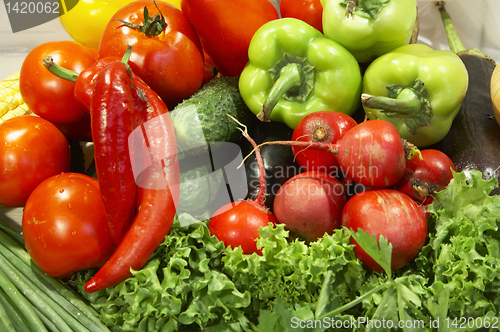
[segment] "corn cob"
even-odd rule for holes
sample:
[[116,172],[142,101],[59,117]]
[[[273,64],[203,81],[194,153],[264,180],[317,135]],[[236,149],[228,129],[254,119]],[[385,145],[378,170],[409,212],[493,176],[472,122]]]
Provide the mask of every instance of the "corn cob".
[[35,115],[28,107],[24,102],[20,92],[19,85],[19,71],[7,77],[0,82],[0,123],[1,123],[8,119],[12,118],[16,116],[27,115]]

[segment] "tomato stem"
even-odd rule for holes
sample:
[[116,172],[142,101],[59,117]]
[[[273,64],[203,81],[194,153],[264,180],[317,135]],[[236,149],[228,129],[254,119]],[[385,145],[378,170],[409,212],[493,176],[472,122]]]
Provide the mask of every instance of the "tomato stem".
[[61,66],[54,62],[52,56],[47,56],[43,58],[42,62],[45,67],[53,74],[58,77],[72,82],[75,83],[79,75],[79,74],[73,71],[67,69]]

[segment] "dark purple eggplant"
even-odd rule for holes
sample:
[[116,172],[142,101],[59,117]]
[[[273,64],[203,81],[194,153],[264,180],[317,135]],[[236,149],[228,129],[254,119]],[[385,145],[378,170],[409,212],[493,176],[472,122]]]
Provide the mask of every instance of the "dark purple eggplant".
[[[483,174],[483,178],[488,179],[492,177],[500,178],[500,129],[495,119],[490,92],[490,86],[491,78],[495,65],[491,58],[476,49],[466,50],[458,37],[450,17],[441,0],[437,5],[440,11],[450,45],[450,49],[460,57],[468,70],[469,78],[468,89],[459,111],[448,133],[443,140],[428,148],[438,149],[447,154],[457,167],[457,171],[480,170]],[[495,189],[492,194],[500,193],[500,189]]]
[[[290,178],[301,172],[300,166],[295,162],[293,153],[290,146],[280,145],[265,145],[259,148],[263,160],[266,176],[266,198],[265,205],[272,211],[274,199],[280,187]],[[279,122],[258,122],[248,129],[250,137],[258,144],[270,141],[285,140],[291,140],[293,132],[294,131],[284,124]],[[254,199],[258,192],[259,174],[257,162],[254,153],[245,160],[244,164],[247,178],[248,190],[247,199]],[[238,143],[244,157],[251,153],[253,149],[250,143],[242,140]]]

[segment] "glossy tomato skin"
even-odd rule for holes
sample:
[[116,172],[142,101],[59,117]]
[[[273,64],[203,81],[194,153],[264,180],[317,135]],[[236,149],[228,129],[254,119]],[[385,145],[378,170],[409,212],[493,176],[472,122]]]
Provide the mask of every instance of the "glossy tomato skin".
[[280,13],[283,18],[288,17],[296,18],[301,20],[307,23],[323,33],[322,18],[323,12],[323,8],[321,4],[320,0],[280,0]]
[[[424,212],[415,201],[405,194],[392,189],[373,189],[357,194],[348,200],[342,212],[342,225],[356,232],[360,228],[378,239],[381,234],[392,244],[392,254],[391,269],[396,270],[406,265],[416,257],[426,242],[428,230],[426,216]],[[382,267],[377,263],[351,238],[351,243],[356,245],[354,250],[356,255],[361,262],[372,271],[383,272]]]
[[456,167],[452,160],[444,153],[438,150],[432,149],[425,149],[421,151],[421,159],[419,154],[414,154],[411,159],[407,161],[405,173],[400,181],[394,185],[394,189],[401,191],[408,195],[416,201],[423,204],[429,204],[433,202],[435,193],[446,188],[453,177],[452,170],[456,172]]
[[273,214],[263,207],[256,201],[238,201],[223,206],[215,212],[210,221],[208,227],[211,235],[214,235],[227,246],[234,248],[241,246],[244,254],[249,254],[253,253],[262,254],[261,250],[257,248],[257,244],[256,240],[260,237],[259,233],[259,229],[268,225],[271,221],[274,225],[277,221]]
[[[145,81],[162,99],[170,109],[183,100],[188,98],[200,88],[203,80],[204,70],[204,63],[203,50],[198,35],[193,27],[181,10],[166,2],[158,1],[154,4],[152,0],[142,0],[131,3],[117,11],[107,26],[100,43],[98,55],[100,59],[111,56],[122,57],[128,45],[132,46],[132,51],[129,62],[132,71]],[[143,25],[145,5],[147,7],[150,17],[161,13],[165,17],[166,27],[158,36],[148,36],[137,29],[129,27],[116,19],[138,25]]]
[[32,191],[44,180],[52,176],[69,170],[70,164],[70,146],[63,134],[50,122],[42,118],[34,116],[21,116],[12,118],[0,124],[0,172],[0,205],[12,207],[20,207],[24,205]]
[[[292,140],[297,141],[319,142],[324,143],[334,144],[344,136],[347,131],[358,124],[351,116],[340,112],[332,111],[319,111],[307,115],[301,120],[293,131]],[[336,156],[330,152],[316,149],[292,146],[292,150],[298,164],[304,169],[308,171],[315,170],[333,174],[335,176],[341,175],[340,167]]]
[[264,23],[280,18],[276,9],[268,0],[217,0],[181,0],[181,9],[197,31],[204,48],[213,60],[218,71],[224,76],[239,76],[248,61],[248,49],[252,36]]
[[23,213],[22,228],[26,249],[37,266],[49,275],[58,278],[64,278],[75,272],[88,268],[100,267],[111,255],[115,248],[108,227],[102,199],[97,180],[84,174],[74,173],[63,173],[44,180],[30,195]]
[[41,61],[47,56],[51,56],[55,63],[69,70],[79,73],[93,64],[95,60],[90,52],[82,45],[73,41],[51,41],[42,44],[36,47],[29,52],[22,64],[20,72],[19,82],[20,92],[24,101],[31,110],[36,114],[56,124],[68,124],[73,123],[82,118],[87,111],[85,106],[74,98],[74,93],[75,83],[69,81],[58,77],[47,70]]

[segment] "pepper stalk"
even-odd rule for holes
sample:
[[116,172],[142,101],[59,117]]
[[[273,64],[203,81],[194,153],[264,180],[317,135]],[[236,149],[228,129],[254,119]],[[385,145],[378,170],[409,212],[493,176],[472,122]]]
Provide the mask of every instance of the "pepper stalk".
[[283,56],[269,71],[273,77],[274,83],[264,104],[261,111],[257,115],[258,119],[265,122],[269,122],[272,111],[282,97],[288,100],[304,102],[308,97],[313,89],[314,81],[314,67],[307,62],[307,59],[285,53]]
[[388,97],[380,96],[375,96],[365,93],[361,94],[361,100],[364,107],[379,109],[387,116],[391,118],[403,118],[409,132],[414,135],[419,127],[429,125],[433,114],[429,98],[428,91],[423,82],[418,77],[407,87],[395,84],[387,86],[388,93]]

